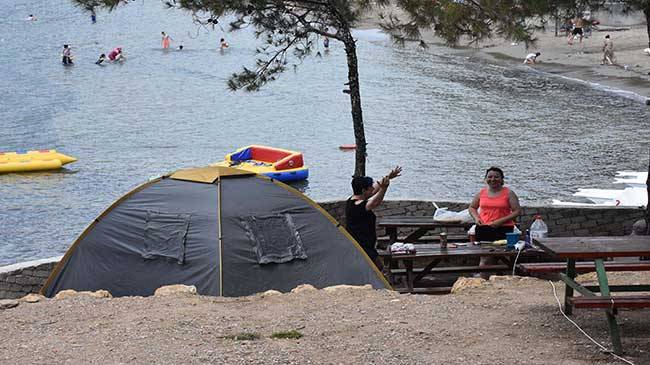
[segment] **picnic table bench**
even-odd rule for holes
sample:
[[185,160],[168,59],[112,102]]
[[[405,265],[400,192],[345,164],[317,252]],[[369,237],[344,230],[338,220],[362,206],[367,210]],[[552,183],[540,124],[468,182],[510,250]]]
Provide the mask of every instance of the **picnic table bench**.
[[[619,237],[577,237],[547,238],[536,240],[540,248],[559,258],[566,259],[566,273],[560,273],[560,278],[566,283],[565,294],[564,311],[567,315],[571,315],[574,308],[604,308],[608,324],[610,336],[615,354],[622,354],[623,350],[616,318],[618,308],[650,308],[650,295],[638,295],[616,296],[610,294],[614,292],[641,292],[650,291],[650,285],[646,284],[632,285],[609,285],[607,271],[643,271],[647,270],[646,264],[638,262],[622,263],[605,263],[605,259],[621,257],[637,257],[650,255],[650,236],[621,236]],[[592,268],[581,262],[578,266],[575,260],[592,260],[598,279],[599,286],[586,286],[575,281],[579,266],[584,270]],[[578,297],[573,296],[574,290],[583,295]]]
[[[557,273],[566,271],[567,266],[567,262],[544,262],[542,263],[524,263],[516,265],[522,273],[530,274],[537,273]],[[635,262],[607,261],[603,263],[607,271],[611,272],[618,271],[650,271],[650,262]],[[594,272],[597,270],[594,262],[575,262],[575,269],[576,273],[583,273]]]
[[427,233],[433,230],[445,231],[449,228],[461,228],[465,230],[469,229],[474,223],[450,222],[445,222],[435,221],[432,216],[390,216],[379,218],[377,222],[377,227],[385,229],[388,236],[388,245],[398,241],[398,229],[402,228],[415,229],[415,231],[404,237],[400,237],[399,242],[416,243]]
[[[461,245],[457,244],[449,244],[448,248],[441,248],[440,244],[417,244],[415,253],[393,253],[388,250],[378,250],[379,256],[383,258],[388,279],[393,284],[395,275],[406,275],[407,288],[403,291],[413,293],[418,291],[416,286],[425,276],[442,273],[493,272],[512,270],[517,251],[513,250],[507,251],[504,246],[484,245],[475,245],[468,242]],[[482,256],[495,257],[500,263],[496,265],[476,266],[455,266],[447,267],[438,265],[453,258],[473,258],[477,259]],[[533,249],[522,251],[521,256],[537,256],[541,254],[540,250]],[[426,262],[426,267],[419,269],[414,269],[415,260]],[[398,267],[401,261],[403,268]]]

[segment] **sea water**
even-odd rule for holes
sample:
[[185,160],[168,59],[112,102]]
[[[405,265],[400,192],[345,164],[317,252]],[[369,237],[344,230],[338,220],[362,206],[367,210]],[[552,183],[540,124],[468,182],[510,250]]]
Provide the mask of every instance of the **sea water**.
[[[296,186],[315,200],[344,199],[351,193],[349,182],[354,169],[354,153],[338,151],[338,145],[354,143],[349,96],[343,92],[348,77],[344,48],[333,40],[327,53],[322,46],[294,69],[292,63],[280,78],[256,93],[230,92],[225,85],[230,75],[245,66],[254,67],[256,41],[251,31],[227,33],[225,23],[209,30],[198,26],[183,12],[169,10],[157,1],[131,2],[111,13],[98,12],[97,24],[92,24],[90,16],[66,1],[18,1],[4,10],[0,31],[0,121],[0,151],[55,148],[80,160],[58,172],[0,175],[0,265],[62,254],[90,222],[119,197],[150,178],[184,167],[201,166],[223,159],[225,154],[248,144],[264,144],[303,152],[310,169],[309,181]],[[643,170],[647,164],[648,108],[642,104],[584,84],[537,72],[521,65],[491,65],[436,45],[424,51],[412,45],[396,48],[381,32],[356,31],[364,122],[368,145],[367,174],[380,178],[394,165],[404,166],[403,176],[392,182],[387,199],[469,200],[481,187],[485,169],[493,164],[504,168],[507,182],[525,203],[544,203],[569,197],[579,187],[598,187],[611,180],[616,170]],[[95,66],[98,55],[118,46],[122,46],[128,59],[123,65]],[[76,65],[63,67],[60,58],[63,43],[71,45]],[[161,51],[161,30],[173,37],[171,50]],[[220,53],[218,43],[223,36],[232,47]],[[37,15],[38,21],[24,20],[30,14]]]

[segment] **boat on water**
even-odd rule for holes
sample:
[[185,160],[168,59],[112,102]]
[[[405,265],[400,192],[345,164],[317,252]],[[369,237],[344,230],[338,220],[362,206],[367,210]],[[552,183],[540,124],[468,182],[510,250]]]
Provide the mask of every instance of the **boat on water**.
[[309,172],[308,167],[304,165],[303,157],[302,153],[278,148],[258,145],[250,145],[239,149],[232,153],[226,155],[225,160],[211,165],[214,166],[223,166],[240,169],[264,175],[283,182],[291,182],[304,180],[308,178]]
[[567,202],[554,199],[552,205],[569,206],[630,206],[634,207],[647,206],[648,202],[647,190],[646,188],[647,172],[638,172],[618,171],[613,184],[623,184],[625,189],[608,189],[580,188],[573,196],[580,197],[588,202]]
[[53,170],[60,169],[63,165],[77,161],[77,159],[58,152],[54,149],[50,150],[42,150],[22,152],[0,152],[0,173],[25,172]]

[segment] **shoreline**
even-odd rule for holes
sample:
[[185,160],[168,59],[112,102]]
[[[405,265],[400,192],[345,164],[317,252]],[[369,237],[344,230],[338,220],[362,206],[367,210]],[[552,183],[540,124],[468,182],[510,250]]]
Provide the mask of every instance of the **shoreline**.
[[[595,88],[645,104],[650,106],[650,55],[642,53],[648,37],[645,24],[622,28],[614,28],[601,25],[599,29],[594,29],[591,36],[581,42],[575,41],[573,46],[569,46],[564,36],[555,36],[553,31],[537,32],[533,35],[537,38],[536,46],[526,49],[524,45],[498,38],[488,39],[476,46],[462,44],[457,47],[450,47],[431,31],[422,32],[422,39],[428,44],[447,48],[451,52],[477,58],[489,63],[504,66],[522,66],[526,54],[533,52],[541,52],[538,63],[526,66],[538,71],[558,76],[574,82],[580,82]],[[613,39],[615,56],[617,63],[611,66],[601,65],[603,39],[607,33]],[[363,30],[376,29],[381,31],[379,25],[380,19],[377,14],[370,14],[357,25],[356,29]]]
[[[595,71],[592,67],[586,66],[564,65],[551,62],[546,63],[540,63],[533,65],[527,65],[533,71],[555,76],[573,82],[581,83],[593,88],[622,97],[634,100],[646,105],[650,105],[650,81],[636,75],[625,76],[619,75],[608,76]],[[522,65],[519,59],[505,53],[497,52],[491,52],[484,50],[474,51],[476,57],[492,64],[511,66]],[[623,67],[614,65],[608,67],[613,67],[620,68],[620,72],[626,72]]]

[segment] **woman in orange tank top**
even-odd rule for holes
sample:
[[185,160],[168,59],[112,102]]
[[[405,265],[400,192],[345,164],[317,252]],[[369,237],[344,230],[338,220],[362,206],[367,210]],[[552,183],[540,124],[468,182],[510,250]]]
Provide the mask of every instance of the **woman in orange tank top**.
[[491,241],[505,239],[506,234],[513,231],[515,224],[514,219],[520,214],[521,210],[518,197],[514,192],[504,185],[504,175],[502,169],[495,167],[491,167],[486,171],[485,180],[488,187],[482,189],[476,195],[470,204],[469,211],[477,224],[476,233],[477,240],[482,241]]

